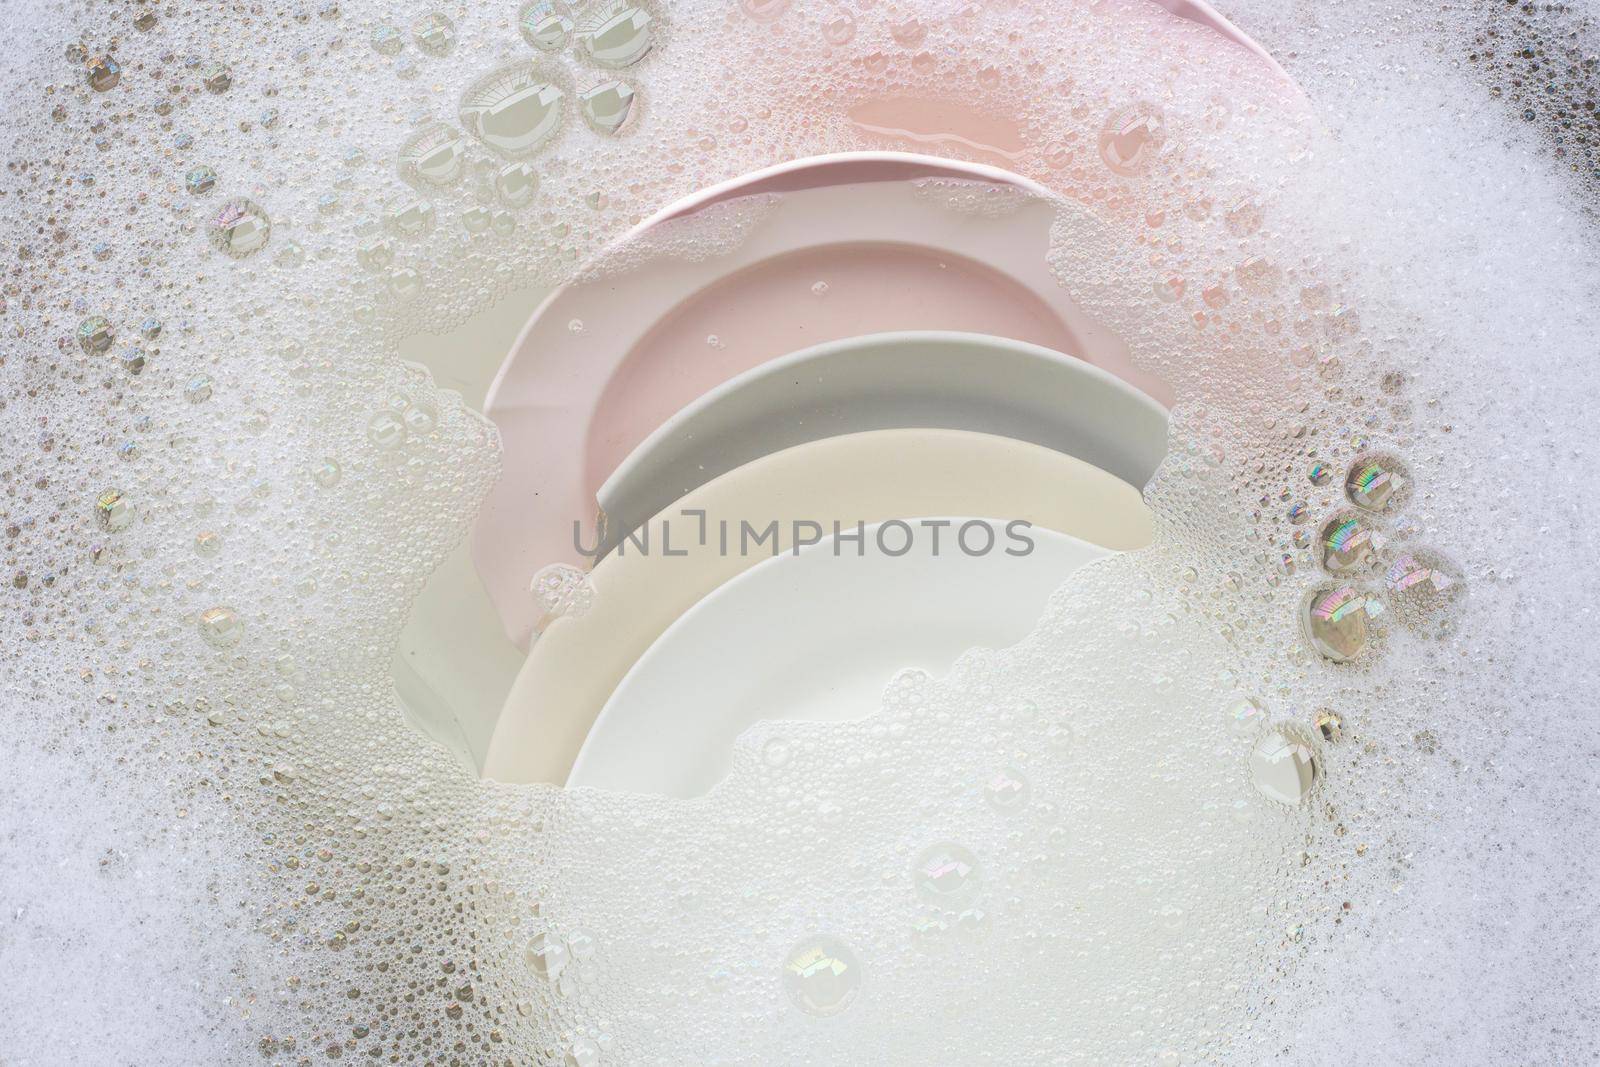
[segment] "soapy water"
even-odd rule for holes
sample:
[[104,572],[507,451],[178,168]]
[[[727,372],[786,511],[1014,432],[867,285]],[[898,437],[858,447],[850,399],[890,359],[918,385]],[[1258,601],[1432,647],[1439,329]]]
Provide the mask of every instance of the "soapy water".
[[[757,3],[639,7],[602,0],[575,8],[387,10],[349,3],[293,10],[37,9],[10,60],[4,304],[6,803],[0,949],[9,971],[0,1055],[14,1063],[304,1062],[829,1063],[852,1062],[1576,1062],[1593,1056],[1594,680],[1584,398],[1593,381],[1594,186],[1462,56],[1510,17],[1565,40],[1571,15],[1352,5],[1346,22],[1242,3],[1237,16],[1297,77],[1303,98],[1245,53],[1144,3],[839,6]],[[476,782],[403,720],[388,675],[389,652],[422,581],[461,537],[497,469],[494,428],[393,353],[401,338],[444,329],[528,283],[557,283],[632,223],[691,190],[784,158],[862,148],[912,148],[1008,166],[1061,194],[1051,263],[1066,288],[1178,394],[1168,460],[1149,490],[1157,542],[1079,573],[1019,647],[970,653],[947,678],[897,678],[878,717],[851,724],[764,723],[742,739],[724,786],[697,803]],[[532,101],[495,126],[483,99],[514,91]]]

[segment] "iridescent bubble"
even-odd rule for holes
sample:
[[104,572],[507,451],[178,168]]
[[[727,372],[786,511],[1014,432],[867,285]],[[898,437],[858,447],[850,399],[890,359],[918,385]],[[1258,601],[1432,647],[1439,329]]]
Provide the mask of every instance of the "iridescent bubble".
[[202,195],[208,192],[216,185],[217,175],[214,169],[209,166],[202,165],[191,169],[185,174],[185,184],[188,191],[193,195]]
[[412,135],[402,146],[397,156],[398,171],[402,179],[414,186],[448,186],[458,182],[465,170],[465,138],[455,130],[441,123],[432,123]]
[[1125,176],[1136,175],[1146,168],[1163,147],[1167,134],[1163,115],[1160,109],[1151,104],[1135,103],[1113,111],[1102,128],[1099,143],[1102,159],[1113,172]]
[[458,111],[462,124],[485,145],[507,156],[527,156],[537,151],[552,139],[562,124],[564,92],[530,65],[518,64],[494,72],[478,81],[464,94]]
[[407,436],[407,430],[405,424],[399,415],[391,411],[382,411],[372,416],[368,423],[367,430],[368,438],[380,449],[389,450],[397,447],[404,442]]
[[557,979],[570,961],[570,954],[566,945],[557,935],[547,932],[540,932],[531,938],[524,950],[524,958],[531,968],[542,977],[552,980]]
[[200,614],[198,622],[202,638],[214,648],[222,649],[235,646],[243,639],[244,623],[233,609],[223,606],[208,608]]
[[1252,747],[1249,758],[1249,765],[1252,781],[1258,791],[1273,801],[1290,806],[1301,804],[1310,793],[1318,777],[1318,766],[1309,740],[1300,735],[1300,729],[1286,722],[1267,729]]
[[437,421],[437,410],[430,404],[423,401],[417,401],[406,406],[402,413],[402,418],[409,433],[420,435],[425,435],[433,430]]
[[1465,591],[1454,566],[1435,553],[1419,549],[1398,556],[1384,571],[1384,582],[1389,601],[1402,625],[1415,629],[1435,623],[1447,623],[1451,617],[1451,610]]
[[823,37],[827,43],[836,47],[846,44],[855,37],[856,29],[856,20],[848,11],[839,10],[823,26]]
[[267,244],[271,230],[271,223],[265,211],[248,198],[239,197],[226,201],[210,220],[207,233],[214,248],[233,258],[244,258],[258,251]]
[[931,903],[952,906],[969,901],[976,893],[981,883],[978,860],[969,850],[958,844],[942,842],[925,848],[913,861],[911,870],[914,883],[920,895]]
[[525,40],[535,48],[545,52],[557,52],[566,45],[574,25],[566,6],[549,0],[535,0],[523,8],[518,17],[518,27]]
[[1313,464],[1307,473],[1308,480],[1315,486],[1323,486],[1329,483],[1333,476],[1332,469],[1325,464],[1319,462]]
[[1370,565],[1382,542],[1380,537],[1368,529],[1355,514],[1338,515],[1325,525],[1320,535],[1322,564],[1330,573],[1345,574],[1359,571]]
[[430,232],[434,225],[435,215],[433,205],[428,201],[412,197],[401,197],[387,204],[385,219],[387,225],[394,232],[405,237],[418,237]]
[[207,66],[202,75],[202,82],[206,90],[214,94],[220,94],[227,91],[232,85],[233,81],[230,69],[224,64],[214,62]]
[[1383,610],[1375,600],[1351,586],[1345,585],[1315,591],[1306,597],[1302,613],[1302,621],[1308,639],[1315,650],[1334,662],[1347,662],[1356,658],[1367,646],[1370,636],[1369,619]]
[[652,17],[647,11],[624,0],[613,0],[601,4],[585,16],[577,31],[582,47],[590,59],[598,65],[615,69],[626,67],[638,62],[650,50]]
[[411,299],[420,294],[422,287],[422,274],[414,268],[405,267],[391,271],[388,277],[388,287],[391,293],[398,298],[405,300]]
[[87,354],[94,355],[101,354],[109,350],[115,338],[115,330],[104,316],[92,315],[81,321],[76,330],[76,338],[81,349]]
[[314,468],[313,479],[320,486],[324,488],[331,488],[338,484],[342,475],[341,465],[335,460],[331,458],[326,458]]
[[579,95],[580,112],[590,127],[603,134],[615,134],[627,122],[635,100],[635,92],[631,87],[621,81],[611,81],[596,86]]
[[1015,813],[1027,805],[1031,790],[1026,777],[1019,771],[1014,768],[1007,768],[998,772],[984,784],[984,796],[991,807],[1000,812],[1007,814]]
[[1238,737],[1249,737],[1255,735],[1267,719],[1267,711],[1256,699],[1246,696],[1239,696],[1228,704],[1224,710],[1224,717],[1230,733]]
[[110,532],[120,531],[132,524],[135,514],[133,506],[119,490],[107,490],[98,497],[95,508],[97,523],[101,529]]
[[117,61],[109,54],[99,54],[86,61],[86,81],[95,92],[105,92],[116,86],[120,80],[121,68]]
[[382,237],[376,237],[368,240],[358,247],[356,254],[357,262],[370,271],[380,271],[386,268],[393,262],[394,248],[392,241]]
[[372,29],[370,39],[371,46],[378,54],[386,56],[393,56],[399,54],[404,46],[404,38],[402,32],[395,26],[385,23],[380,23]]
[[207,375],[201,374],[190,378],[184,386],[184,396],[187,401],[193,404],[198,404],[210,399],[214,391],[213,380]]
[[1319,709],[1314,715],[1313,724],[1318,733],[1325,742],[1336,743],[1343,739],[1343,725],[1342,718],[1337,713],[1330,709]]
[[447,55],[453,50],[456,42],[456,34],[454,25],[448,17],[438,12],[431,12],[420,16],[411,23],[412,38],[419,50],[429,56],[440,57]]
[[1382,511],[1389,507],[1406,485],[1406,480],[1397,471],[1391,461],[1381,458],[1366,458],[1353,465],[1347,478],[1347,492],[1351,501],[1362,508],[1373,511]]
[[1452,578],[1441,570],[1423,561],[1419,556],[1408,553],[1397,558],[1385,572],[1385,584],[1391,593],[1408,593],[1414,591],[1441,593],[1451,588],[1455,583]]
[[792,1002],[806,1014],[821,1017],[834,1016],[846,1010],[859,993],[862,977],[862,967],[854,951],[842,941],[829,935],[815,935],[801,941],[789,951],[783,967],[783,984]]
[[[495,180],[496,191],[502,201],[513,208],[525,206],[532,201],[539,188],[539,178],[534,168],[526,162],[516,162],[508,165],[499,171]],[[485,227],[488,220],[485,212]]]

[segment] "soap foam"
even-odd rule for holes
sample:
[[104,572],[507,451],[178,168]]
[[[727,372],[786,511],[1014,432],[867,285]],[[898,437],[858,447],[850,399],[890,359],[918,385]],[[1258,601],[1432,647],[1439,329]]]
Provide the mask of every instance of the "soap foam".
[[[1585,1055],[1595,1012],[1592,681],[1586,413],[1595,331],[1594,183],[1470,54],[1487,33],[1589,33],[1569,12],[1446,12],[1366,3],[1311,18],[1248,0],[1237,13],[1298,79],[1304,100],[1243,51],[1144,3],[905,5],[823,11],[778,2],[648,7],[651,51],[620,71],[594,62],[634,48],[626,3],[598,0],[577,12],[565,51],[534,53],[509,9],[448,9],[449,31],[356,1],[295,12],[141,10],[37,6],[9,62],[4,364],[6,773],[5,956],[14,969],[0,1049],[21,1063],[307,1060],[624,1063],[1331,1061],[1368,1047],[1395,1061],[1569,1061]],[[762,724],[740,741],[729,780],[700,803],[475,782],[403,720],[388,677],[388,655],[420,584],[464,533],[497,468],[495,429],[395,353],[401,339],[446,329],[526,284],[555,284],[663,203],[763,164],[823,152],[891,146],[1008,165],[1060,193],[1052,264],[1066,287],[1178,392],[1169,460],[1149,490],[1158,542],[1079,574],[1021,646],[969,654],[947,678],[902,677],[878,717],[854,724]],[[1349,469],[1376,456],[1407,481],[1392,510],[1365,517],[1396,553],[1430,553],[1461,580],[1437,612],[1386,610],[1356,665],[1329,664],[1305,643],[1300,605],[1322,587],[1314,533],[1348,502]],[[487,72],[532,61],[562,64],[570,109],[553,141],[532,156],[540,191],[519,209],[500,190],[509,159],[462,132],[463,171],[444,185],[407,186],[395,158],[421,121],[457,122],[457,100]],[[1288,809],[1258,794],[1228,712],[1242,694],[1296,732],[1335,710],[1341,739],[1310,737],[1320,778],[1306,805]],[[235,260],[213,250],[218,209],[240,196],[272,221],[265,248]],[[638,92],[618,136],[586,128],[575,96],[616,77]],[[936,848],[978,860],[948,901],[920,885],[918,859]],[[885,140],[897,99],[935,99],[944,125]],[[739,228],[722,217],[661,254],[710,252]],[[115,87],[92,89],[85,66],[108,49],[121,70]],[[113,530],[98,502],[112,490],[133,509],[133,524]],[[98,314],[116,335],[105,351],[79,324]],[[1357,583],[1380,602],[1401,597],[1374,574]],[[216,190],[191,193],[187,173],[214,168]]]

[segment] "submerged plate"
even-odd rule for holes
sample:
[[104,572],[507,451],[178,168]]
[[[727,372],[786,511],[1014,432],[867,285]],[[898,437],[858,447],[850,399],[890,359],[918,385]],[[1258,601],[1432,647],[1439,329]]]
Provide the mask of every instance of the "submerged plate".
[[[648,550],[627,541],[590,573],[587,608],[558,616],[546,625],[519,672],[490,742],[483,773],[498,780],[563,782],[597,714],[640,655],[685,611],[728,580],[810,536],[832,534],[834,521],[853,531],[857,523],[947,515],[974,515],[1023,520],[1114,551],[1144,546],[1151,537],[1150,515],[1135,487],[1079,459],[1030,443],[968,431],[915,429],[876,431],[823,439],[764,456],[700,487],[642,529]],[[773,523],[775,537],[757,542],[741,535],[744,521],[761,534]]]
[[1287,73],[1268,51],[1223,16],[1205,0],[1157,0],[1160,5],[1176,16],[1209,27],[1228,40],[1250,51],[1270,68],[1287,84],[1293,84]]
[[[552,295],[530,320],[491,388],[485,409],[504,437],[504,470],[472,532],[472,556],[511,639],[526,646],[539,613],[526,593],[530,576],[550,562],[585,563],[572,549],[571,524],[595,518],[597,491],[627,455],[685,405],[744,371],[821,342],[883,331],[935,329],[996,335],[1075,355],[1164,400],[1162,385],[1132,368],[1124,344],[1085,315],[1050,274],[1046,260],[1055,209],[1040,186],[997,168],[897,153],[855,153],[787,163],[708,191],[650,221],[610,254],[600,267]],[[980,197],[1005,204],[997,211],[956,208],[928,183],[988,183]]]
[[[727,773],[736,736],[761,719],[839,720],[864,717],[878,710],[884,686],[902,669],[917,668],[941,675],[970,647],[1005,647],[1027,636],[1050,595],[1074,570],[1109,553],[1104,549],[1061,533],[1040,529],[1029,531],[1032,550],[1015,556],[1003,523],[953,518],[936,545],[922,530],[904,555],[885,555],[869,529],[865,554],[830,539],[798,553],[763,562],[718,589],[678,619],[637,662],[607,702],[573,766],[568,784],[693,798],[708,791]],[[973,552],[992,538],[993,550],[969,556],[955,541],[962,527]],[[891,551],[900,546],[898,530],[889,532]]]
[[753,368],[693,402],[662,425],[623,462],[601,488],[597,498],[606,521],[608,546],[672,502],[718,475],[770,452],[827,436],[889,428],[941,428],[971,430],[1024,440],[1079,457],[1137,487],[1147,483],[1165,452],[1166,410],[1118,378],[1072,357],[1034,345],[983,335],[929,332],[872,334],[816,346]]

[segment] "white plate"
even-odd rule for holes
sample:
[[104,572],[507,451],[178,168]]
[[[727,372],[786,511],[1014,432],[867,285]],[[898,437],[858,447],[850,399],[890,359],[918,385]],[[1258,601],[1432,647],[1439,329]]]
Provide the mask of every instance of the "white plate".
[[[869,528],[867,555],[828,540],[802,551],[763,562],[721,587],[682,616],[642,656],[603,708],[574,764],[567,784],[686,797],[704,794],[727,773],[736,736],[761,719],[837,720],[861,718],[878,710],[884,685],[906,667],[943,675],[968,648],[1008,646],[1027,636],[1052,592],[1075,570],[1108,551],[1067,535],[1041,529],[1028,532],[1035,546],[1026,556],[1007,555],[1005,524],[982,519],[997,547],[984,555],[966,555],[952,543],[952,531],[968,519],[952,519],[935,554],[932,539],[919,529],[908,554],[890,557],[875,550]],[[983,543],[973,530],[968,541],[975,548]]]
[[[593,595],[585,611],[556,616],[535,641],[505,701],[484,761],[483,775],[505,781],[563,783],[595,719],[629,669],[671,624],[712,591],[797,541],[793,523],[809,519],[831,534],[834,520],[851,530],[856,524],[942,515],[977,515],[1024,520],[1116,551],[1139,547],[1150,541],[1150,515],[1134,487],[1074,457],[1024,441],[959,430],[896,429],[825,438],[766,455],[707,483],[650,523],[648,555],[625,543],[600,562],[588,578]],[[757,529],[776,521],[780,532],[776,543],[739,551],[735,533],[725,551],[716,528],[724,521],[736,532],[746,519]],[[682,512],[700,512],[712,531],[704,543],[697,541],[699,520]],[[675,554],[662,554],[669,522]]]

